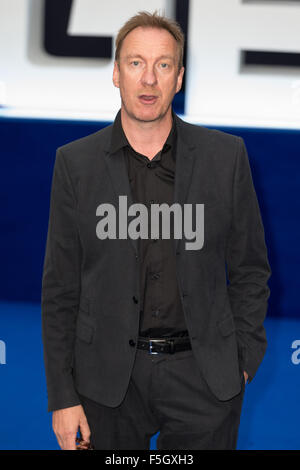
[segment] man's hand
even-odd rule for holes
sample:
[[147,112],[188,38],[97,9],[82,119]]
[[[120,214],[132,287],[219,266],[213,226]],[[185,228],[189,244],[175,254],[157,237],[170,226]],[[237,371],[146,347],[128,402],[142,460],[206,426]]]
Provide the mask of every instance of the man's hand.
[[80,405],[71,407],[54,411],[53,410],[52,422],[53,430],[57,438],[59,445],[62,450],[76,450],[76,437],[78,429],[79,428],[84,441],[89,442],[90,440],[90,429],[82,406]]
[[246,384],[248,379],[248,375],[246,371],[244,371],[245,384]]

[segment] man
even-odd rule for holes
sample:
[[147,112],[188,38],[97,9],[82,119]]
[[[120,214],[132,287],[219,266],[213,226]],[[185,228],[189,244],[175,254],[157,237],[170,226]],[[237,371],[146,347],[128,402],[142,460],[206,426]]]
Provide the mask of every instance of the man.
[[[97,449],[148,449],[150,437],[159,431],[157,449],[235,449],[245,383],[253,378],[265,353],[266,341],[263,324],[269,293],[267,282],[270,274],[261,219],[244,143],[241,138],[185,123],[172,112],[172,99],[181,87],[183,76],[183,34],[176,23],[158,15],[143,12],[128,20],[117,36],[113,83],[120,89],[121,109],[112,125],[58,149],[53,177],[49,224],[42,289],[43,340],[49,402],[49,411],[53,411],[53,428],[62,449],[76,449],[76,433],[80,431],[84,445],[90,443]],[[186,249],[186,231],[179,239],[172,228],[170,237],[143,237],[129,236],[122,225],[128,215],[132,215],[133,203],[150,208],[156,204],[178,204],[183,209],[204,204],[203,244],[197,249]],[[113,222],[111,208],[117,208],[118,232]],[[128,213],[120,205],[120,196],[126,196]]]

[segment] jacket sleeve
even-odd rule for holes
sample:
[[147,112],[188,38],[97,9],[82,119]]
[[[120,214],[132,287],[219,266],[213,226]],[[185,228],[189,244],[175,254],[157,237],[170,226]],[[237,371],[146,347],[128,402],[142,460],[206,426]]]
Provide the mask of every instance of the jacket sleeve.
[[74,386],[72,372],[73,350],[77,312],[80,295],[80,265],[81,251],[75,216],[76,212],[76,202],[75,193],[67,169],[62,151],[58,148],[56,156],[52,180],[49,221],[43,272],[41,304],[42,310],[42,332],[44,351],[44,359],[47,383],[48,399],[48,412],[81,404]]
[[249,375],[249,382],[253,378],[264,356],[267,345],[265,330],[263,324],[267,309],[267,302],[270,293],[267,282],[271,274],[267,256],[263,226],[258,203],[254,187],[246,148],[242,138],[238,138],[238,148],[233,186],[232,223],[227,248],[228,293],[236,327],[238,346],[242,367]]

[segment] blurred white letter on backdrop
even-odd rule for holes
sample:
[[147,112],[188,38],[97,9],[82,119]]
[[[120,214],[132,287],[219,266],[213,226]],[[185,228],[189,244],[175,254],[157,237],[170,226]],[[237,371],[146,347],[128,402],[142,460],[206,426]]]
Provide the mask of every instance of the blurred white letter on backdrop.
[[[0,0],[0,79],[1,83],[0,106],[7,105],[7,114],[15,115],[97,119],[112,119],[120,106],[119,90],[112,85],[113,57],[109,59],[57,57],[47,54],[43,47],[44,27],[44,0]],[[149,0],[131,0],[127,3],[123,0],[112,0],[105,2],[98,0],[73,0],[67,33],[71,35],[96,36],[110,35],[114,38],[124,22],[140,10],[153,11],[157,9],[172,15],[174,0]]]
[[300,3],[284,1],[270,1],[266,2],[234,0],[190,0],[189,27],[189,49],[187,70],[186,105],[185,112],[192,120],[214,124],[243,125],[300,126],[300,103],[295,98],[295,81],[299,76],[300,68],[264,67],[250,67],[240,68],[241,51],[246,50],[300,53]]

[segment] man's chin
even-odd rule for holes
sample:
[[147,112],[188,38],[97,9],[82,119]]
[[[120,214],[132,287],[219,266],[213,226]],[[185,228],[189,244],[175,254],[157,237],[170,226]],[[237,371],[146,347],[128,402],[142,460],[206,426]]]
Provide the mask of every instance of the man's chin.
[[148,123],[162,120],[167,114],[170,109],[171,103],[167,108],[153,107],[152,106],[152,110],[150,106],[148,108],[142,107],[128,108],[122,100],[122,106],[123,110],[127,115],[131,119],[141,122]]
[[134,116],[133,116],[137,121],[142,122],[153,122],[161,120],[165,115],[167,113],[159,112],[155,112],[151,111],[153,112],[140,112],[134,113]]

